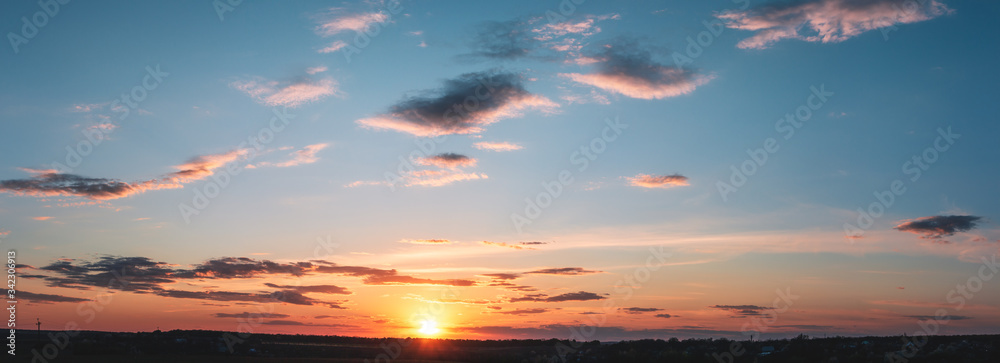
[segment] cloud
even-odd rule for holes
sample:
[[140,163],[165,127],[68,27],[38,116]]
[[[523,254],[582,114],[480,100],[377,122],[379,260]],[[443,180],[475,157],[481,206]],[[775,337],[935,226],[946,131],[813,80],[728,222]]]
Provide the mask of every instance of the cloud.
[[883,33],[894,29],[896,24],[917,23],[955,12],[944,4],[935,0],[924,1],[900,0],[800,0],[791,2],[771,3],[746,10],[725,12],[715,15],[730,28],[754,31],[756,34],[739,42],[737,46],[743,49],[764,49],[779,41],[787,39],[796,39],[809,42],[836,43],[844,41],[869,31],[883,28]]
[[265,283],[265,286],[286,290],[293,290],[302,293],[314,293],[337,294],[350,295],[352,293],[343,287],[332,285],[302,285],[298,286],[290,285],[281,285],[270,283]]
[[39,216],[37,217],[32,217],[33,220],[40,221],[44,221],[54,218],[50,216]]
[[646,188],[658,188],[665,189],[680,186],[689,186],[688,178],[679,174],[667,175],[659,175],[639,174],[633,177],[626,177],[630,185]]
[[517,244],[509,244],[504,242],[482,241],[480,243],[484,245],[490,246],[503,247],[515,249],[520,250],[535,250],[535,248],[527,247],[527,245]]
[[516,279],[520,277],[520,274],[514,273],[486,273],[488,274],[483,274],[480,276],[484,276],[489,277],[493,279],[500,280],[512,280]]
[[581,275],[598,273],[602,273],[602,271],[588,270],[578,267],[566,267],[564,268],[555,268],[543,269],[526,272],[523,274],[539,274],[562,275]]
[[771,310],[771,308],[764,307],[753,305],[715,305],[709,307],[711,308],[729,311],[742,316],[751,316],[762,315],[763,311]]
[[523,87],[521,76],[513,73],[497,72],[479,72],[464,74],[455,79],[447,80],[442,88],[425,95],[410,97],[390,107],[388,112],[374,117],[356,120],[362,127],[381,130],[392,130],[409,133],[418,136],[432,136],[454,134],[473,134],[482,132],[485,126],[509,118],[520,117],[524,111],[533,109],[550,112],[559,106],[545,97],[532,94]]
[[342,94],[338,88],[338,83],[331,78],[314,79],[304,78],[281,82],[273,80],[268,80],[261,77],[253,77],[248,79],[238,80],[229,84],[233,88],[245,92],[257,102],[267,106],[283,106],[292,108],[330,96]]
[[348,46],[346,42],[339,40],[332,42],[327,46],[323,48],[318,51],[320,53],[330,53],[335,52]]
[[965,232],[976,228],[977,223],[983,217],[964,215],[949,215],[945,216],[930,216],[907,220],[893,228],[896,230],[918,234],[925,239],[939,239],[944,237],[951,236],[959,232]]
[[416,164],[427,166],[435,166],[444,169],[455,169],[463,167],[474,167],[477,163],[476,159],[464,155],[453,153],[444,153],[436,155],[416,159]]
[[603,300],[607,298],[592,292],[578,291],[580,292],[566,293],[554,296],[550,296],[546,294],[529,294],[519,297],[512,298],[508,301],[512,303],[517,302],[554,302],[577,301]]
[[648,312],[651,312],[662,311],[666,309],[654,308],[647,308],[633,307],[629,307],[627,308],[622,308],[621,310],[628,314],[640,314]]
[[655,317],[662,318],[670,318],[673,316],[670,314],[656,314]]
[[474,60],[499,60],[506,61],[524,58],[532,58],[540,60],[560,60],[565,55],[576,56],[582,47],[585,39],[602,31],[597,22],[613,19],[621,19],[618,14],[597,15],[577,15],[574,20],[559,22],[541,22],[546,18],[538,17],[525,20],[517,19],[501,22],[493,21],[479,25],[474,36],[469,43],[474,51],[459,57]]
[[62,196],[81,197],[97,201],[112,200],[142,193],[151,190],[182,188],[184,184],[203,179],[213,175],[215,170],[245,157],[250,151],[244,148],[223,153],[198,156],[181,165],[174,166],[178,171],[164,175],[155,179],[133,182],[126,182],[105,178],[90,178],[72,174],[61,174],[54,170],[38,170],[21,168],[33,174],[30,179],[17,179],[0,181],[0,191],[16,195],[39,197]]
[[288,167],[306,164],[316,163],[319,159],[316,155],[318,152],[328,147],[330,145],[326,143],[320,143],[305,146],[304,148],[293,152],[288,155],[292,158],[290,160],[275,163],[271,162],[262,162],[255,165],[252,167]]
[[318,73],[326,72],[329,69],[325,66],[318,66],[314,67],[310,67],[306,69],[306,73],[310,75],[314,75]]
[[596,87],[608,92],[621,94],[629,97],[643,99],[660,99],[692,93],[696,88],[710,81],[713,77],[694,73],[693,71],[675,66],[662,65],[653,60],[651,52],[639,46],[637,42],[630,40],[620,40],[607,46],[597,54],[586,58],[597,66],[597,72],[587,74],[573,73],[565,73],[560,75],[579,83]]
[[529,29],[528,23],[520,20],[512,20],[501,22],[491,21],[480,25],[476,34],[470,43],[474,49],[470,56],[474,58],[509,60],[525,57],[542,44]]
[[477,149],[499,152],[520,150],[524,147],[513,143],[507,142],[477,142],[472,145]]
[[241,313],[217,313],[211,314],[215,317],[220,318],[236,318],[249,319],[270,318],[287,318],[291,315],[276,313],[259,313],[243,312]]
[[78,298],[59,295],[34,293],[26,291],[20,290],[16,292],[16,297],[20,300],[27,300],[36,303],[43,303],[45,304],[50,303],[73,302],[73,303],[90,301],[90,299]]
[[913,319],[922,320],[945,320],[943,321],[952,320],[968,320],[973,318],[968,316],[954,315],[948,315],[944,318],[932,315],[905,315],[904,317]]
[[545,308],[533,308],[529,309],[517,309],[509,311],[497,311],[496,313],[500,314],[511,315],[517,315],[522,316],[520,315],[540,314],[548,312],[552,310]]
[[437,245],[446,244],[450,244],[454,242],[446,239],[405,239],[400,241],[401,243],[420,244]]
[[331,36],[346,31],[363,32],[368,26],[387,22],[390,18],[387,14],[380,12],[371,12],[340,15],[332,15],[338,13],[340,9],[331,9],[330,14],[323,19],[317,28],[317,32],[324,36]]

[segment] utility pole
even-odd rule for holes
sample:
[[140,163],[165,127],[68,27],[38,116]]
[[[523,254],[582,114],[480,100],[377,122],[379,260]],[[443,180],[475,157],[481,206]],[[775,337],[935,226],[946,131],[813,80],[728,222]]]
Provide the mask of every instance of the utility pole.
[[40,319],[36,317],[36,324],[37,328],[36,333],[36,344],[41,345],[42,341],[41,339],[40,326],[41,326]]

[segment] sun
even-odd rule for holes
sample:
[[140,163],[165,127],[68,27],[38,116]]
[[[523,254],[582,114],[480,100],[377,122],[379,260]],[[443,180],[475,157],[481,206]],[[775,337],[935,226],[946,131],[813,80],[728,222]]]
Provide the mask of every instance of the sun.
[[418,332],[425,336],[429,336],[439,334],[440,330],[437,326],[436,322],[432,320],[425,320],[420,322],[421,326]]

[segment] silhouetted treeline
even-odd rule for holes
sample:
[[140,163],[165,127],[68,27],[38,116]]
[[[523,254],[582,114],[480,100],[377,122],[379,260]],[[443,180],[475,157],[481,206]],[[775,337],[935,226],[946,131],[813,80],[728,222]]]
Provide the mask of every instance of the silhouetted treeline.
[[[17,358],[24,361],[47,362],[98,361],[102,362],[139,361],[233,362],[240,361],[263,362],[327,359],[339,362],[467,362],[624,362],[634,363],[655,362],[711,362],[734,363],[754,362],[903,363],[946,362],[1000,362],[1000,335],[909,337],[902,336],[810,338],[803,336],[791,339],[756,341],[735,341],[726,339],[640,340],[611,343],[558,340],[481,340],[368,338],[337,336],[270,334],[253,334],[240,336],[235,333],[193,330],[176,330],[134,333],[80,331],[66,341],[53,342],[51,338],[59,333],[42,331],[40,343],[34,331],[19,331]],[[55,343],[59,343],[58,355],[52,355]]]

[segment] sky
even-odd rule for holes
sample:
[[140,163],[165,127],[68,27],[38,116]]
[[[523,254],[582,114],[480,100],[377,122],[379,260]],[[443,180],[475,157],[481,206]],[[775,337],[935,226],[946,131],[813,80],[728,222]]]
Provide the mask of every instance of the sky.
[[5,38],[0,76],[0,249],[15,252],[18,327],[59,329],[69,324],[87,330],[126,331],[189,329],[382,337],[620,339],[887,335],[932,330],[938,334],[995,333],[1000,321],[997,254],[1000,249],[995,162],[999,159],[995,55],[1000,54],[994,2],[945,0],[645,1],[619,2],[588,0],[483,2],[401,0],[358,2],[4,2],[0,16]]

